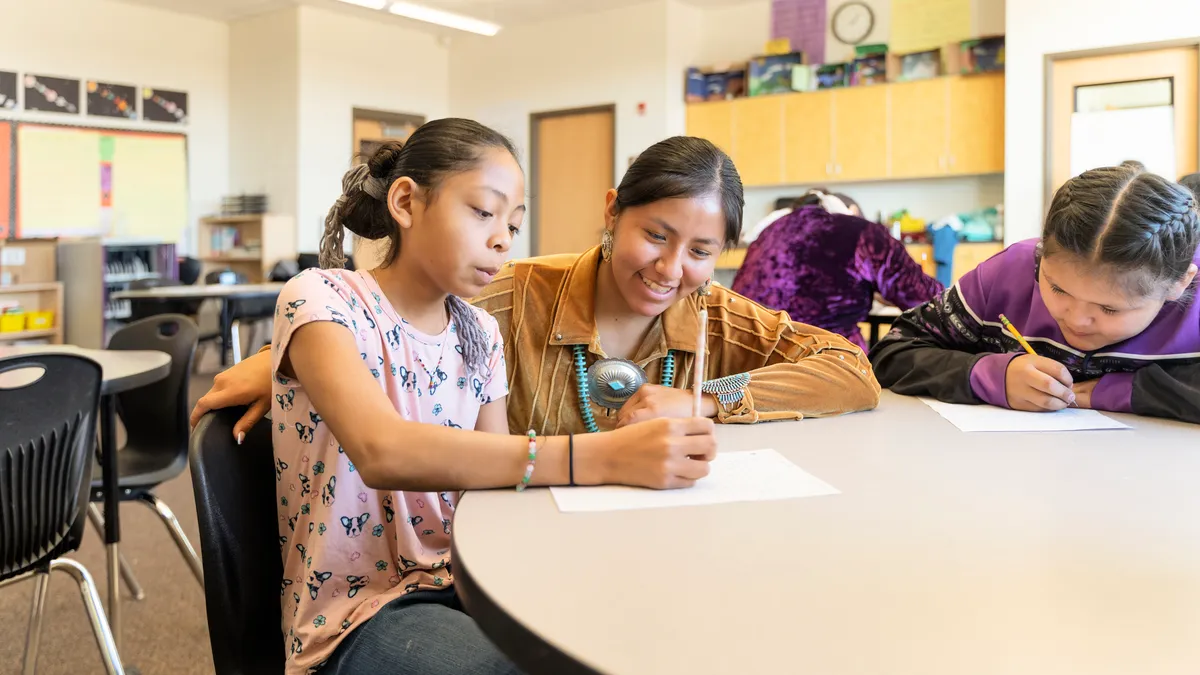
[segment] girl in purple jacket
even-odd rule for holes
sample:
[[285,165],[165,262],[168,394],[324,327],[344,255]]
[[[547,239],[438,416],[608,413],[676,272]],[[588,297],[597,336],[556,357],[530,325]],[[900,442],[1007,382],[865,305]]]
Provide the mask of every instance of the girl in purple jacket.
[[[1200,424],[1200,307],[1193,300],[1200,239],[1200,217],[1195,196],[1182,186],[1128,164],[1088,171],[1068,181],[1054,196],[1040,240],[1018,242],[976,268],[938,298],[904,313],[870,355],[880,384],[900,394],[931,396],[952,403],[983,403],[1023,410],[1051,411],[1070,406],[1171,418]],[[1001,326],[999,315],[1004,314],[1025,336],[1037,355],[1026,355],[1015,337]]]

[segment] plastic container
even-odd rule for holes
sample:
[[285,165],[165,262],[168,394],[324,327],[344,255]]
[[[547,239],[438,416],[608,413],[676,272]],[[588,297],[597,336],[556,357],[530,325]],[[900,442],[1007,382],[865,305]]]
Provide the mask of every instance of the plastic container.
[[46,330],[52,328],[54,324],[54,311],[32,311],[25,314],[25,330]]
[[15,312],[8,312],[0,315],[0,332],[7,333],[25,331],[25,313],[22,311]]

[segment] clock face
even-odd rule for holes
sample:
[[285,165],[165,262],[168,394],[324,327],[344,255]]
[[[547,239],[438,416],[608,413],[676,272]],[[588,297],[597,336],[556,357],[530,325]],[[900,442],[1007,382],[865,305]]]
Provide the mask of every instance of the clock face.
[[831,24],[833,34],[840,42],[850,45],[857,45],[864,41],[870,33],[873,27],[874,18],[873,13],[869,6],[862,2],[847,2],[839,7],[834,14]]

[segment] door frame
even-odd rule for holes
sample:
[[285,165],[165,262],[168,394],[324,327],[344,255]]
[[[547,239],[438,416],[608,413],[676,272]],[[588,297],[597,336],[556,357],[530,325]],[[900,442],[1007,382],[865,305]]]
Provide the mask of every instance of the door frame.
[[570,116],[583,114],[607,112],[611,114],[612,124],[613,151],[611,161],[610,176],[616,181],[617,131],[616,103],[531,113],[529,137],[530,141],[530,155],[529,159],[530,175],[530,207],[529,212],[530,256],[539,256],[539,197],[538,193],[539,163],[539,122],[548,118]]
[[[1045,55],[1043,69],[1043,158],[1043,196],[1042,211],[1043,215],[1047,212],[1053,198],[1053,149],[1054,137],[1053,133],[1054,111],[1053,107],[1054,89],[1054,67],[1057,62],[1069,60],[1181,48],[1196,48],[1200,59],[1200,38],[1185,38],[1174,40],[1150,43],[1140,43],[1058,53]],[[1194,102],[1200,113],[1200,64],[1197,66],[1197,98]],[[1200,155],[1200,133],[1197,137],[1197,151]],[[1174,182],[1179,176],[1167,177]]]

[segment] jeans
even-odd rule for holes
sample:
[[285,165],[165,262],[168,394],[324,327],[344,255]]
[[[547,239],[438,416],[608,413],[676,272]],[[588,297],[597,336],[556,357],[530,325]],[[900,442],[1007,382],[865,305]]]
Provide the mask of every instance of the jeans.
[[415,592],[391,601],[365,623],[354,630],[344,639],[320,671],[320,675],[520,675],[520,671],[484,635],[473,619],[465,613],[453,589]]

